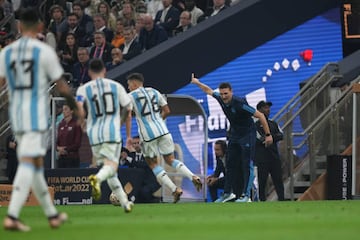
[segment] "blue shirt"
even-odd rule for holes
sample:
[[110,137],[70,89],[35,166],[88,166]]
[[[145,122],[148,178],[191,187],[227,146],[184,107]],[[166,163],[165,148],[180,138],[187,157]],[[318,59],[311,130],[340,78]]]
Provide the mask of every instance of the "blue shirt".
[[245,98],[241,98],[239,97],[233,96],[229,104],[225,104],[221,98],[219,92],[213,92],[213,96],[219,103],[223,111],[230,123],[229,140],[238,140],[253,134],[255,133],[255,125],[252,117],[256,111],[255,109],[248,104]]

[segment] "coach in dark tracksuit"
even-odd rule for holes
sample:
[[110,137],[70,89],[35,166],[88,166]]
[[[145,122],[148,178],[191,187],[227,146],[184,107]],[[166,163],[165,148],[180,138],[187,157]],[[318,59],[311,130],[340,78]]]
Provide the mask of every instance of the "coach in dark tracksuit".
[[257,129],[257,135],[255,157],[255,162],[258,170],[258,174],[259,196],[260,201],[266,201],[266,185],[269,173],[270,174],[278,197],[279,202],[284,200],[284,187],[282,177],[282,173],[281,162],[277,146],[277,142],[283,140],[283,134],[277,123],[268,119],[270,112],[271,102],[260,101],[257,105],[257,110],[264,114],[267,120],[274,143],[266,148],[264,144],[265,134],[263,128],[260,122],[258,120],[255,124]]

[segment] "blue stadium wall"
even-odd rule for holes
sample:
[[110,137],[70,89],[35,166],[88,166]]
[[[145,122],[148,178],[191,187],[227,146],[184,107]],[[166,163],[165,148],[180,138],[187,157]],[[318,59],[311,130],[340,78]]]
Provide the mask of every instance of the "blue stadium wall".
[[[327,62],[336,62],[342,59],[342,44],[340,14],[337,1],[297,1],[271,1],[275,5],[270,5],[265,1],[245,1],[244,6],[234,6],[227,14],[207,21],[197,26],[193,32],[189,31],[156,47],[109,73],[109,76],[115,78],[126,86],[125,76],[130,72],[137,71],[142,72],[145,76],[147,85],[152,86],[165,93],[172,93],[190,95],[199,101],[208,115],[209,150],[207,168],[202,162],[203,156],[197,154],[202,148],[201,134],[195,131],[200,129],[201,121],[198,116],[170,117],[167,121],[168,126],[173,135],[174,141],[181,147],[184,162],[197,174],[211,173],[214,166],[214,157],[212,152],[213,142],[224,137],[227,124],[219,107],[212,98],[207,96],[194,86],[189,84],[191,72],[215,90],[220,82],[226,81],[231,83],[236,94],[247,98],[250,104],[254,107],[259,100],[273,101],[272,114],[276,113],[299,89],[299,83],[309,78],[321,69]],[[187,191],[186,196],[198,198],[198,194],[194,192],[190,181],[183,181],[183,188]],[[306,50],[310,50],[314,53],[309,65],[299,54]],[[234,25],[233,20],[237,19],[238,27],[226,22],[231,18]],[[273,69],[277,62],[281,67],[277,70]],[[298,60],[297,69],[291,65]],[[286,6],[289,11],[285,11],[280,8]],[[290,65],[283,64],[287,60]],[[137,134],[135,128],[133,134]]]

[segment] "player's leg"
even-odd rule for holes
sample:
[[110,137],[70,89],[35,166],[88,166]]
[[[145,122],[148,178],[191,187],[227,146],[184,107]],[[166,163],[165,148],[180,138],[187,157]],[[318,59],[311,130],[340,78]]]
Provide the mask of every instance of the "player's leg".
[[114,173],[114,168],[107,164],[106,166],[104,163],[104,157],[100,153],[102,146],[102,144],[98,145],[96,145],[91,147],[93,155],[93,156],[96,160],[97,165],[103,165],[100,169],[97,174],[93,174],[89,176],[89,182],[92,188],[92,197],[96,200],[100,200],[101,196],[101,183],[109,177],[113,175]]
[[158,182],[162,185],[164,185],[170,189],[174,197],[174,203],[178,202],[180,199],[181,194],[182,196],[182,189],[174,184],[169,177],[163,167],[159,165],[157,158],[157,149],[158,141],[154,140],[150,142],[143,142],[143,151],[145,159],[145,160],[150,168],[154,174]]
[[38,158],[35,162],[40,162],[35,164],[36,165],[33,182],[32,183],[32,188],[33,192],[41,206],[45,214],[48,218],[49,223],[50,227],[54,228],[58,228],[60,226],[66,221],[67,221],[68,217],[66,213],[58,213],[54,205],[48,190],[48,186],[46,181],[44,177],[44,169],[42,164],[43,160],[42,158]]
[[131,212],[134,204],[130,200],[129,202],[128,197],[124,190],[120,181],[117,174],[114,174],[113,176],[107,179],[107,182],[110,188],[114,194],[119,200],[121,205],[126,213]]
[[202,189],[202,183],[199,177],[192,173],[184,163],[174,157],[174,145],[173,140],[171,134],[168,134],[163,136],[159,139],[159,151],[163,156],[165,161],[168,165],[172,167],[179,173],[186,177],[193,182],[194,185],[198,192]]

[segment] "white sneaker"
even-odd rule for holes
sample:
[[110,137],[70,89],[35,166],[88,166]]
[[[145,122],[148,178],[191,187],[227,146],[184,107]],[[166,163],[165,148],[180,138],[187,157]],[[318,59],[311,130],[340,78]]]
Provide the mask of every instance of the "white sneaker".
[[236,198],[236,195],[233,193],[225,193],[214,202],[219,203],[224,203],[232,200]]
[[252,199],[247,196],[243,196],[238,199],[234,201],[236,202],[239,203],[253,202],[250,200]]

